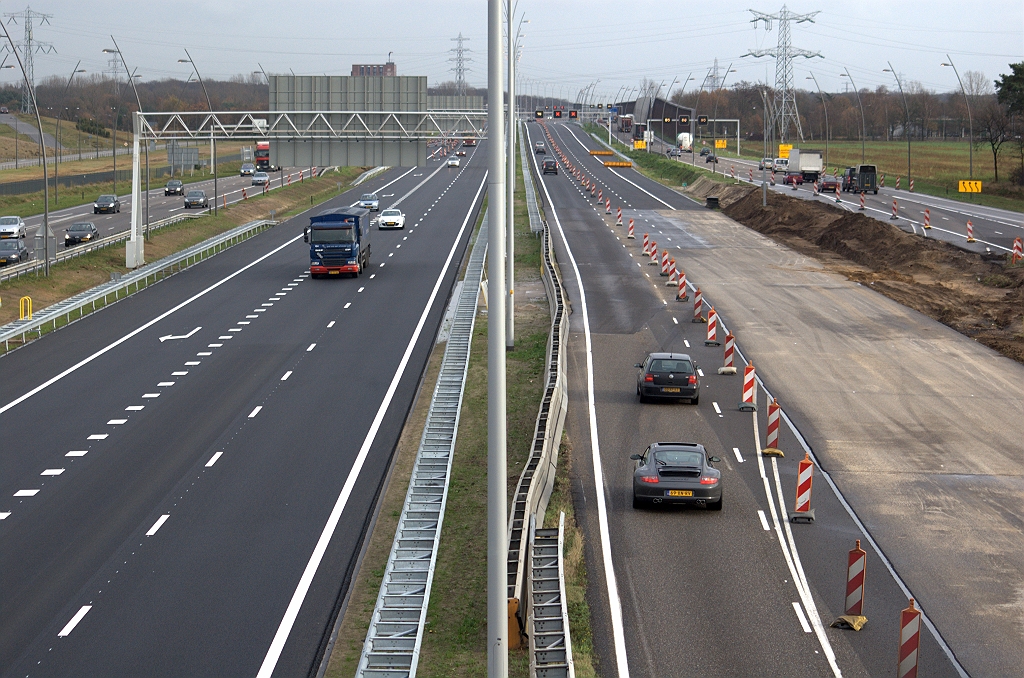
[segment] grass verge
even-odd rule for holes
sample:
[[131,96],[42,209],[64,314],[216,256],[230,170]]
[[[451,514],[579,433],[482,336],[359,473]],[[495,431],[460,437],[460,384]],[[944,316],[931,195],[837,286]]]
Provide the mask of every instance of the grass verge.
[[[208,216],[175,224],[153,232],[150,241],[146,243],[146,259],[151,262],[180,251],[239,225],[258,219],[266,218],[273,209],[279,220],[338,195],[338,182],[344,188],[367,168],[349,167],[336,174],[297,183],[222,209],[217,216]],[[0,326],[18,318],[18,305],[12,302],[24,296],[32,297],[34,309],[38,310],[108,281],[112,272],[125,273],[125,246],[122,244],[94,251],[71,260],[52,266],[50,276],[30,275],[0,283],[0,298],[9,300],[7,304],[0,305]]]

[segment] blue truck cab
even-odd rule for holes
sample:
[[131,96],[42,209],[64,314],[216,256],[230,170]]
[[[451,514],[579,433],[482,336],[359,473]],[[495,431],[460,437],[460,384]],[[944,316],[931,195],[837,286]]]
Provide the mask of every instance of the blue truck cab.
[[370,256],[370,210],[354,207],[344,207],[325,210],[310,218],[310,225],[304,231],[304,241],[310,244],[310,269],[311,277],[315,278],[321,275],[339,275],[344,272],[356,277],[368,267]]

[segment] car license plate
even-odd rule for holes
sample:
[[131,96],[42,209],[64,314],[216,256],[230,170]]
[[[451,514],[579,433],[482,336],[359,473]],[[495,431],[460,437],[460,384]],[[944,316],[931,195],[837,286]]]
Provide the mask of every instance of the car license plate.
[[332,270],[328,272],[330,276],[331,275],[336,275],[340,274],[340,271],[336,270]]
[[693,492],[689,490],[668,490],[667,495],[671,497],[693,497]]
[[680,388],[678,387],[665,387],[661,390],[666,393],[678,393],[680,392]]

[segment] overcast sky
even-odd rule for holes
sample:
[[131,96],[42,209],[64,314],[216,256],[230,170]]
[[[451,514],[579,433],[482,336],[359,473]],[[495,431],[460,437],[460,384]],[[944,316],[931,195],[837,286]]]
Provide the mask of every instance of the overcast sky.
[[[35,26],[35,39],[53,44],[56,53],[35,54],[35,76],[68,75],[79,58],[87,72],[100,73],[109,67],[104,49],[114,34],[131,69],[137,68],[144,79],[188,78],[189,65],[176,63],[188,48],[205,79],[219,79],[264,68],[268,73],[348,74],[352,63],[383,63],[391,51],[400,75],[427,75],[430,85],[453,78],[450,50],[458,33],[468,38],[470,85],[486,85],[486,3],[482,1],[364,0],[360,2],[269,1],[257,3],[181,0],[154,2],[35,0],[31,9],[52,15],[48,24]],[[750,50],[777,47],[779,23],[754,25],[749,8],[775,15],[782,6],[745,1],[675,2],[663,0],[519,0],[518,9],[531,22],[523,25],[521,74],[532,83],[545,83],[572,96],[587,83],[600,79],[596,92],[610,98],[623,86],[632,87],[645,77],[660,82],[693,78],[686,89],[698,88],[717,56],[722,72],[732,63],[726,86],[741,80],[775,83],[775,59],[744,57]],[[846,81],[838,74],[848,67],[858,87],[895,86],[891,75],[882,71],[890,60],[900,76],[940,92],[957,88],[953,70],[940,65],[949,53],[962,77],[967,70],[982,71],[990,81],[1009,70],[1007,63],[1024,61],[1024,4],[1019,0],[969,0],[814,2],[799,0],[788,5],[795,14],[819,11],[813,22],[791,24],[793,46],[822,54],[822,58],[795,60],[795,86],[811,89],[810,71],[826,91],[842,91]],[[4,19],[14,41],[24,40],[24,21]],[[24,12],[25,4],[5,2],[3,13]],[[11,82],[16,71],[3,70],[2,81]]]

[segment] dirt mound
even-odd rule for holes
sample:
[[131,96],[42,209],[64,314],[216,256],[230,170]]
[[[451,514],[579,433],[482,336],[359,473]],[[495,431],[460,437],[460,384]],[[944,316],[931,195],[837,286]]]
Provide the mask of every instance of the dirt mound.
[[691,185],[686,188],[683,192],[701,201],[708,196],[718,197],[720,204],[723,208],[736,203],[756,188],[746,184],[727,184],[714,181],[702,175]]
[[1010,266],[1006,257],[971,253],[946,243],[907,233],[890,224],[826,204],[792,198],[786,195],[770,194],[769,205],[762,207],[760,192],[751,192],[725,208],[724,212],[733,219],[825,264],[827,268],[867,285],[898,302],[915,309],[1020,362],[1024,362],[1024,266]]

